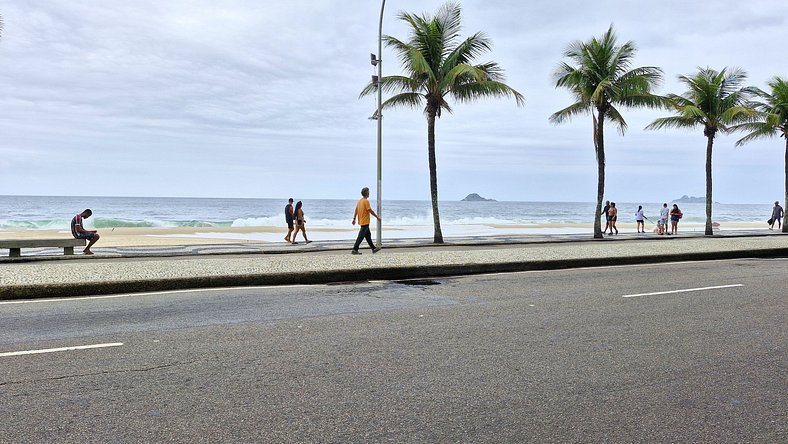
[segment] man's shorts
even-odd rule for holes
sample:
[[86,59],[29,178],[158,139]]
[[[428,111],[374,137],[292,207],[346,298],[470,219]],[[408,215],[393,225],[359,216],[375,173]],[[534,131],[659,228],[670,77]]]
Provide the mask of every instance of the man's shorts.
[[80,239],[93,240],[97,234],[92,232],[87,232],[85,233],[78,233],[74,235],[75,239]]
[[294,229],[294,224],[292,220],[288,220],[290,221],[287,221],[288,229],[290,229],[290,230]]

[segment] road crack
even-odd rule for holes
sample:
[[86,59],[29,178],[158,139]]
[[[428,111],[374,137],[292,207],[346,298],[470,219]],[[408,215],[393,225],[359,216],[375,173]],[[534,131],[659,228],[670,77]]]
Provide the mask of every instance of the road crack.
[[0,382],[0,387],[15,385],[44,382],[64,380],[85,377],[97,376],[114,374],[135,373],[142,373],[193,364],[198,361],[192,360],[193,361],[181,362],[176,362],[154,366],[141,368],[106,371],[57,376],[45,378],[16,381],[10,381]]

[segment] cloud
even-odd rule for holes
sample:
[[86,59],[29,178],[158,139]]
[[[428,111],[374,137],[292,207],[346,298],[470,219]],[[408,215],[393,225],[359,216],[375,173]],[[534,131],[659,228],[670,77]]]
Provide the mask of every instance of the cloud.
[[[242,197],[299,195],[313,198],[355,196],[359,183],[374,183],[376,156],[375,123],[367,120],[376,105],[373,97],[357,97],[373,72],[368,53],[376,51],[379,3],[361,0],[296,2],[150,0],[65,2],[9,0],[0,9],[5,25],[0,47],[0,189],[9,194],[59,194],[76,177],[85,178],[93,194]],[[661,66],[667,75],[661,92],[682,92],[675,76],[691,72],[698,66],[741,66],[749,72],[751,81],[759,86],[783,69],[781,44],[788,39],[788,6],[765,0],[717,3],[588,1],[542,2],[464,0],[464,36],[482,30],[493,40],[493,51],[482,60],[496,60],[505,70],[508,83],[527,96],[524,109],[505,99],[454,105],[455,113],[441,118],[438,125],[439,181],[443,195],[464,195],[469,182],[504,200],[593,200],[596,170],[588,117],[558,127],[547,122],[549,115],[572,102],[568,92],[556,89],[550,77],[567,43],[602,34],[612,22],[621,40],[634,40],[639,49],[635,64]],[[631,187],[631,180],[650,185],[668,174],[697,175],[705,142],[700,132],[646,132],[641,129],[661,112],[624,111],[630,128],[625,137],[608,132],[608,175],[611,190],[632,200],[665,194],[651,186]],[[388,198],[428,199],[425,118],[418,110],[391,110],[384,114],[384,173]],[[726,169],[716,181],[741,184],[739,188],[726,186],[721,201],[764,200],[768,193],[753,186],[751,174],[780,178],[780,151],[771,140],[750,145],[747,157],[732,149],[733,137],[718,139],[717,165],[741,162],[742,169]],[[387,3],[383,32],[405,38],[408,27],[397,19],[397,11],[432,12],[443,2],[405,0]],[[385,75],[401,72],[398,59],[387,48],[383,54]]]

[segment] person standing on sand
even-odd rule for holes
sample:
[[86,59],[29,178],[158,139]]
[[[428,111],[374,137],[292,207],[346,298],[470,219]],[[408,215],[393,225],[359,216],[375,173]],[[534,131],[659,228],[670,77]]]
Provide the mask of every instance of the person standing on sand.
[[75,239],[82,239],[89,240],[87,247],[82,251],[86,255],[91,255],[95,254],[89,249],[100,239],[100,236],[96,230],[85,230],[83,224],[83,219],[89,218],[92,214],[92,209],[86,209],[72,218],[71,225],[71,230],[72,234]]
[[293,213],[293,216],[295,224],[295,230],[292,237],[292,244],[297,244],[296,240],[298,232],[301,231],[305,240],[305,244],[313,242],[307,239],[307,234],[305,228],[305,222],[304,213],[302,207],[302,202],[298,201],[295,206]]
[[643,206],[639,204],[637,212],[635,214],[636,221],[637,227],[637,232],[640,233],[645,233],[644,222],[644,217],[645,219],[644,213],[642,207]]
[[[606,221],[606,223],[605,227],[603,231],[603,235],[607,233],[608,228],[610,228],[610,219],[609,214],[610,204],[610,200],[606,201],[602,211]],[[611,235],[612,233],[612,228],[611,230]]]
[[358,235],[351,254],[357,255],[362,254],[359,250],[360,245],[363,239],[366,239],[373,253],[380,251],[381,247],[375,247],[374,243],[373,243],[369,226],[370,222],[370,214],[379,220],[382,219],[372,210],[371,205],[368,199],[369,195],[369,187],[364,187],[361,191],[362,198],[357,203],[353,217],[352,224],[355,225],[357,218],[360,226]]
[[616,226],[617,218],[617,210],[615,202],[611,202],[608,211],[610,230],[610,234],[613,234],[613,230],[615,229],[615,235],[619,234],[618,230]]
[[679,220],[683,217],[683,214],[677,205],[678,204],[673,204],[673,207],[670,212],[671,226],[671,233],[668,233],[674,235],[678,233],[677,225]]
[[292,243],[291,238],[291,234],[294,229],[294,220],[293,216],[294,212],[293,203],[294,202],[293,198],[289,198],[288,203],[285,208],[285,218],[288,228],[287,234],[284,239],[287,243]]
[[778,229],[782,229],[782,219],[784,215],[784,209],[779,205],[779,201],[775,201],[775,205],[772,213],[770,226],[770,230],[772,230],[775,222],[778,224]]
[[660,232],[659,234],[663,234],[667,233],[667,226],[669,213],[668,204],[663,202],[663,206],[660,210],[660,216],[659,223],[663,228]]

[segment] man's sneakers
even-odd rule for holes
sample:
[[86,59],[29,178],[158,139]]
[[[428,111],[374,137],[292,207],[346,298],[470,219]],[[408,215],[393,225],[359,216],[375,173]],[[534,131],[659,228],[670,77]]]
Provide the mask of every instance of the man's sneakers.
[[[359,251],[357,250],[353,250],[352,249],[351,254],[355,255],[359,255],[363,254]],[[380,251],[381,249],[381,247],[376,247],[372,249],[372,253],[376,253]]]

